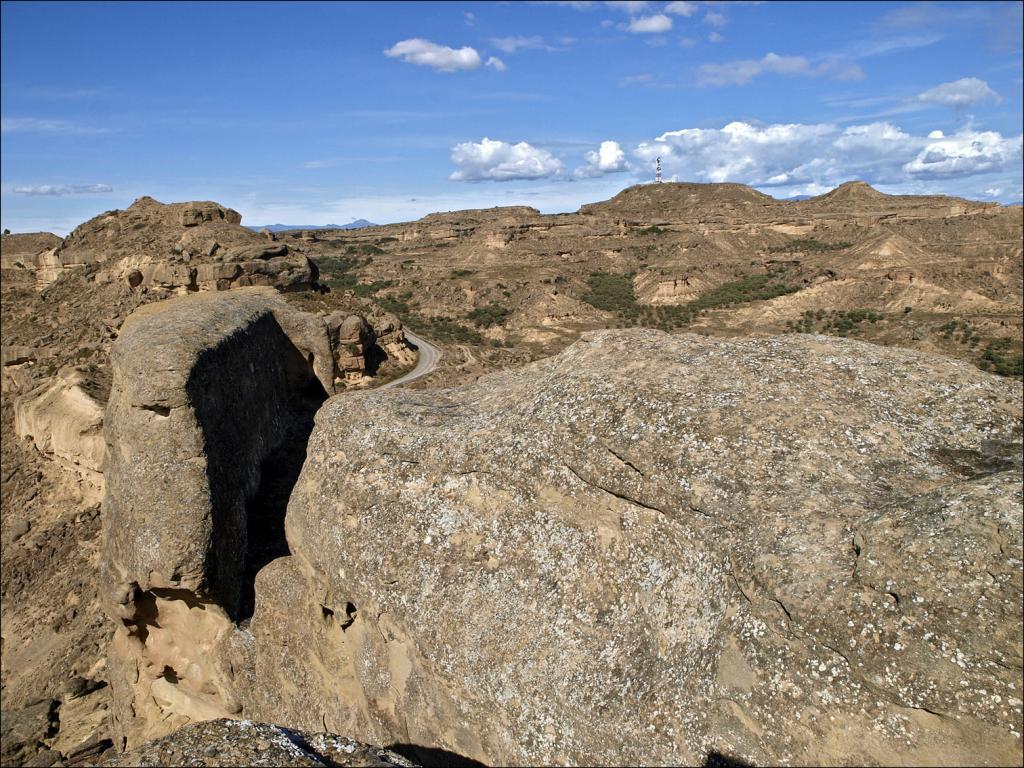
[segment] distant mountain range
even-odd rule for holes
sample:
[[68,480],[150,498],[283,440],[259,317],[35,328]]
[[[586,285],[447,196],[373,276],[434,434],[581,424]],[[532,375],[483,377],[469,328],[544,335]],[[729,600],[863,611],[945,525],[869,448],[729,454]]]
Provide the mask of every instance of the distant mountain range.
[[332,224],[322,225],[292,225],[278,224],[247,226],[247,228],[253,231],[258,231],[266,229],[272,232],[279,232],[289,230],[316,230],[337,229],[342,230],[359,228],[377,225],[365,219],[358,219],[350,223],[343,225]]

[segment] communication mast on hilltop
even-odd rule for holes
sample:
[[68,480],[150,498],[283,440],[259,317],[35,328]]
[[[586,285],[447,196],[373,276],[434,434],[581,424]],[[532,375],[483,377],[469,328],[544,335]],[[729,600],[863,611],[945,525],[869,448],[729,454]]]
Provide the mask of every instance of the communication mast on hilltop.
[[660,158],[659,156],[656,160],[656,170],[655,183],[662,183],[662,172]]

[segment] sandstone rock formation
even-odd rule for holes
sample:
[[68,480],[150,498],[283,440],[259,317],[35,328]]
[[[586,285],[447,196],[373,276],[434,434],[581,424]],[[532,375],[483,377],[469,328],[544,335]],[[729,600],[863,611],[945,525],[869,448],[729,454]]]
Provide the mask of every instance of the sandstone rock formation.
[[17,268],[28,269],[34,269],[38,267],[40,255],[57,247],[61,243],[61,238],[51,233],[43,232],[39,233],[9,234],[0,235],[0,268],[5,269]]
[[83,372],[72,366],[61,370],[53,380],[18,398],[14,403],[14,429],[18,437],[32,440],[38,450],[59,462],[66,468],[78,474],[90,488],[86,498],[90,501],[99,501],[103,487],[102,468],[105,450],[103,434],[103,408],[86,389],[87,381]]
[[[820,307],[874,307],[884,314],[869,338],[978,359],[990,340],[1020,345],[1020,210],[947,198],[891,197],[856,183],[800,204],[777,201],[737,185],[640,186],[574,214],[544,216],[526,207],[437,214],[409,224],[275,238],[242,230],[237,213],[213,202],[165,206],[149,198],[86,223],[72,237],[4,247],[2,368],[3,762],[91,760],[111,746],[131,748],[193,721],[245,717],[383,744],[419,744],[490,762],[701,762],[712,753],[758,762],[1019,762],[1021,701],[1020,385],[941,358],[809,335],[728,342],[625,330],[590,335],[558,357],[454,390],[347,393],[323,406],[306,461],[313,412],[327,394],[365,382],[379,351],[411,363],[397,315],[445,348],[447,382],[559,349],[586,331],[625,319],[589,301],[591,272],[615,273],[638,306],[672,308],[783,265],[796,293],[723,305],[690,326],[713,333],[770,333]],[[336,264],[336,291],[281,296],[318,279],[310,253]],[[196,730],[202,750],[237,726],[218,724]],[[138,760],[167,760],[174,736]],[[106,403],[106,462],[95,411]],[[975,323],[948,342],[950,318]],[[137,311],[133,309],[175,293],[193,294]],[[96,481],[107,483],[101,528]]]
[[368,373],[368,357],[377,340],[375,330],[362,315],[348,315],[343,312],[336,312],[326,317],[326,321],[334,357],[335,371],[339,379],[351,383],[361,382]]
[[621,330],[589,334],[556,358],[482,378],[476,385],[426,393],[374,392],[332,399],[318,415],[305,466],[292,495],[286,522],[291,557],[276,560],[258,575],[252,628],[233,639],[236,692],[245,716],[341,732],[379,743],[398,741],[436,746],[491,764],[696,764],[712,751],[756,763],[1009,763],[1021,755],[1021,385],[943,358],[811,335],[728,341]]
[[[105,586],[109,610],[123,622],[114,639],[115,656],[127,680],[140,687],[151,708],[160,713],[160,702],[174,702],[179,714],[201,719],[238,712],[210,656],[220,637],[250,602],[247,573],[260,564],[264,539],[280,535],[280,522],[260,519],[254,501],[281,458],[274,453],[286,446],[301,466],[303,444],[316,409],[333,387],[333,358],[324,321],[291,309],[274,290],[253,288],[222,295],[199,295],[146,306],[130,316],[113,348],[113,384],[105,418],[107,496],[104,505]],[[201,594],[211,605],[187,596]],[[140,704],[136,717],[147,717]]]
[[[28,244],[12,241],[9,261],[36,270],[38,286],[45,287],[67,271],[97,265],[99,282],[123,281],[131,287],[170,292],[221,290],[237,286],[266,285],[284,290],[307,289],[316,283],[316,267],[306,257],[284,245],[270,245],[263,237],[242,227],[240,213],[212,202],[163,204],[149,197],[141,197],[125,210],[109,211],[80,225],[65,238],[27,260],[19,256]],[[8,238],[27,236],[5,236],[4,251],[8,249]],[[30,245],[38,247],[38,237]]]
[[398,317],[393,314],[385,312],[379,312],[369,317],[376,336],[376,343],[383,351],[388,358],[395,361],[398,365],[407,366],[416,362],[416,355],[406,339],[402,324]]
[[185,726],[170,735],[148,743],[102,763],[106,767],[218,765],[223,766],[265,766],[269,768],[308,766],[336,766],[340,768],[409,768],[415,764],[394,751],[372,746],[332,734],[303,732],[250,721],[215,720]]

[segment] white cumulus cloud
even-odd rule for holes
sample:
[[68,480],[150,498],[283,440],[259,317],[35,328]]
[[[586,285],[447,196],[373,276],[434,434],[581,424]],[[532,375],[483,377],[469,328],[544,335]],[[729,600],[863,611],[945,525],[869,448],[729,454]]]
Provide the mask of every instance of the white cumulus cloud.
[[1021,175],[1023,136],[1005,137],[997,132],[965,128],[950,136],[937,131],[917,136],[885,121],[842,128],[831,123],[754,125],[735,121],[719,129],[690,128],[666,132],[652,141],[639,144],[632,154],[648,164],[660,155],[666,174],[701,182],[737,182],[764,188],[778,188],[790,194],[829,188],[853,178],[885,185],[905,185],[912,182],[987,174],[1009,174],[1010,182]]
[[442,72],[452,72],[478,69],[481,65],[481,57],[475,49],[469,46],[456,49],[419,38],[414,38],[400,41],[384,52],[387,56],[420,66],[427,66]]
[[917,95],[916,101],[926,103],[933,103],[955,108],[964,108],[972,104],[990,101],[998,103],[1003,99],[984,81],[973,77],[966,77],[958,80],[938,85]]
[[492,55],[486,60],[485,66],[492,68],[499,72],[503,72],[507,70],[507,67],[501,59]]
[[631,19],[628,25],[628,31],[639,34],[650,33],[660,33],[665,32],[671,29],[673,25],[672,19],[668,16],[659,13],[650,16]]
[[973,175],[1002,169],[1015,165],[1020,166],[1022,155],[1022,137],[1004,137],[997,132],[965,129],[955,135],[938,138],[930,138],[928,142],[911,161],[904,165],[904,170],[913,177],[926,179]]
[[451,158],[457,169],[448,177],[452,180],[474,182],[487,180],[504,181],[538,179],[560,175],[564,168],[562,161],[547,151],[524,142],[513,144],[485,137],[481,142],[463,142],[452,148]]
[[623,150],[618,142],[612,141],[603,141],[597,151],[590,151],[585,154],[586,164],[577,168],[573,174],[578,178],[593,178],[612,173],[627,171],[630,167]]

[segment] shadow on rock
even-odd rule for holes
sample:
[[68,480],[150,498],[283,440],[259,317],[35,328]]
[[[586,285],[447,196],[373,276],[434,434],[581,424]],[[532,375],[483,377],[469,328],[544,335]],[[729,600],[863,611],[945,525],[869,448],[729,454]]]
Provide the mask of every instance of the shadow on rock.
[[388,749],[426,768],[486,768],[485,764],[467,757],[442,749],[412,744],[392,744]]
[[712,749],[707,755],[703,763],[703,768],[753,768],[754,764],[733,756],[727,755]]

